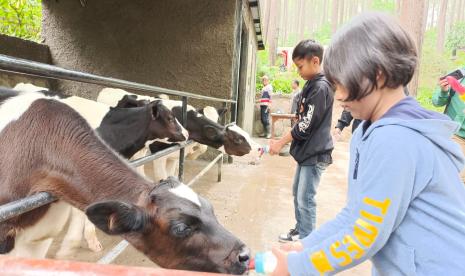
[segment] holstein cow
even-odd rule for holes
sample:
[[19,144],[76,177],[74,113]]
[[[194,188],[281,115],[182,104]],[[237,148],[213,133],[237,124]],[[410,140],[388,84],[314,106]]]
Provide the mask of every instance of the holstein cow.
[[[107,146],[89,125],[83,117],[70,107],[41,93],[21,92],[0,88],[0,178],[0,205],[43,191],[49,192],[59,198],[59,202],[49,204],[8,220],[0,224],[0,253],[5,254],[19,247],[23,230],[40,223],[42,227],[47,227],[59,232],[66,223],[63,219],[70,210],[64,202],[84,211],[91,221],[104,232],[111,235],[120,235],[136,248],[162,267],[180,269],[239,274],[243,274],[247,269],[249,254],[244,244],[219,224],[209,203],[175,178],[169,178],[156,186],[129,167],[128,163]],[[37,248],[50,240],[35,240]]]
[[[107,105],[82,98],[74,96],[69,97],[57,92],[52,92],[45,88],[36,86],[29,84],[20,83],[13,88],[18,91],[41,92],[49,96],[53,96],[60,101],[70,106],[86,118],[92,127],[96,129],[99,135],[111,148],[127,158],[132,157],[135,153],[144,148],[146,143],[159,138],[166,138],[170,141],[185,141],[188,137],[188,133],[179,123],[168,108],[163,105],[161,101],[147,102],[144,106],[133,108],[112,108]],[[70,223],[70,227],[56,256],[59,258],[65,258],[71,254],[75,248],[78,248],[81,242],[83,232],[90,249],[94,251],[100,251],[102,247],[95,234],[95,228],[90,222],[86,221],[83,213],[73,208],[71,215],[72,219]],[[30,257],[44,257],[46,252],[42,252]],[[37,233],[28,235],[31,237],[37,236]],[[46,235],[45,232],[39,235]]]
[[[208,145],[218,149],[231,155],[242,156],[246,155],[255,158],[260,156],[260,145],[253,141],[247,133],[235,124],[231,124],[227,126],[223,126],[196,111],[192,106],[188,105],[187,110],[187,121],[186,128],[189,132],[189,138],[201,144]],[[111,106],[119,105],[129,107],[143,104],[143,100],[155,100],[152,97],[135,95],[121,89],[104,88],[99,94],[97,101],[105,103]],[[175,153],[174,155],[161,159],[155,160],[152,178],[156,180],[165,178],[169,175],[173,175],[176,167],[177,157]],[[163,100],[164,104],[172,107],[170,108],[179,120],[182,116],[181,108],[182,104],[181,101]],[[192,150],[188,148],[186,151],[188,153]],[[132,97],[128,101],[128,95]],[[124,99],[127,101],[119,102]]]

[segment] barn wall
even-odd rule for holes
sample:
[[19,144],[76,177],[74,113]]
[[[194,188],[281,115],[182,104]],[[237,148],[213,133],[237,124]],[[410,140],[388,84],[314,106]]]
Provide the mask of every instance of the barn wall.
[[[45,63],[50,63],[50,53],[48,47],[45,45],[21,39],[0,34],[0,54]],[[0,86],[9,87],[14,87],[17,83],[22,82],[34,83],[36,85],[44,87],[50,87],[51,81],[44,79],[31,77],[24,75],[13,74],[0,71]]]
[[[53,63],[61,67],[148,84],[205,95],[230,99],[232,94],[231,82],[234,42],[235,1],[223,0],[175,0],[165,1],[143,0],[132,1],[112,0],[87,1],[86,7],[82,7],[79,0],[63,1],[43,0],[43,37],[50,50]],[[67,92],[95,99],[101,86],[64,81],[59,83],[60,88]],[[195,100],[188,102],[195,104],[206,104]]]

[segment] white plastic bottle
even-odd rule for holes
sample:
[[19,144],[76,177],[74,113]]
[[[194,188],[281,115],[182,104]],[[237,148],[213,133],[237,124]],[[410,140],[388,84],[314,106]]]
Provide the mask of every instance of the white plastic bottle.
[[265,251],[267,252],[262,252],[256,253],[254,261],[255,261],[255,270],[257,273],[264,274],[268,274],[274,271],[277,265],[277,259],[274,254],[270,251]]

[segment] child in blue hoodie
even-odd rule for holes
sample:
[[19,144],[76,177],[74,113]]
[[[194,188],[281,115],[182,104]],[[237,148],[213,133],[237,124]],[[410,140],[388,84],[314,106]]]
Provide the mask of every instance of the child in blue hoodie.
[[300,241],[272,249],[279,261],[273,275],[331,275],[359,264],[369,258],[372,262],[374,275],[465,275],[465,188],[460,179],[459,173],[465,162],[459,146],[450,139],[459,126],[444,115],[423,109],[413,98],[404,95],[403,86],[408,84],[414,73],[418,58],[414,42],[393,18],[382,13],[362,14],[337,32],[326,52],[324,70],[328,79],[336,88],[335,99],[356,118],[364,120],[353,135],[350,148],[349,184],[347,204],[335,219],[325,224]]

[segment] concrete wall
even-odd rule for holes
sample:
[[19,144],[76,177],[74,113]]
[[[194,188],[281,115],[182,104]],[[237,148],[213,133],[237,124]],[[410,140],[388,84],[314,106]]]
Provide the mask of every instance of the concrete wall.
[[[271,113],[290,113],[291,105],[291,98],[290,94],[272,94],[272,102]],[[255,112],[253,120],[254,120],[254,128],[252,133],[256,136],[263,133],[263,126],[261,122],[260,115],[260,109],[257,107],[255,107]],[[290,129],[290,120],[278,120],[275,125],[275,135],[278,137],[282,135],[286,131]],[[256,94],[257,100],[260,95]],[[271,119],[270,122],[271,124]]]
[[[21,39],[0,34],[0,54],[6,55],[29,60],[50,64],[51,59],[48,47],[45,45]],[[53,82],[42,78],[36,78],[24,75],[13,74],[0,71],[0,86],[9,87],[13,87],[20,82],[26,82],[33,83],[36,85],[44,87],[49,87],[49,89]]]
[[255,86],[256,70],[256,64],[257,44],[253,22],[253,18],[251,16],[247,1],[242,1],[242,16],[243,20],[242,24],[243,38],[242,40],[241,63],[239,85],[239,101],[238,105],[239,109],[237,120],[238,125],[248,132],[252,134],[254,126],[254,116],[255,94],[256,84]]
[[[61,67],[107,76],[205,95],[223,98],[231,98],[231,84],[234,44],[235,1],[225,0],[176,0],[164,1],[142,0],[133,1],[113,0],[88,1],[86,6],[82,7],[79,1],[43,1],[43,37],[50,50],[53,63]],[[59,88],[67,92],[95,99],[101,86],[64,81],[59,83]],[[205,104],[194,100],[189,100],[193,104]],[[221,106],[221,104],[209,102],[210,105]]]

